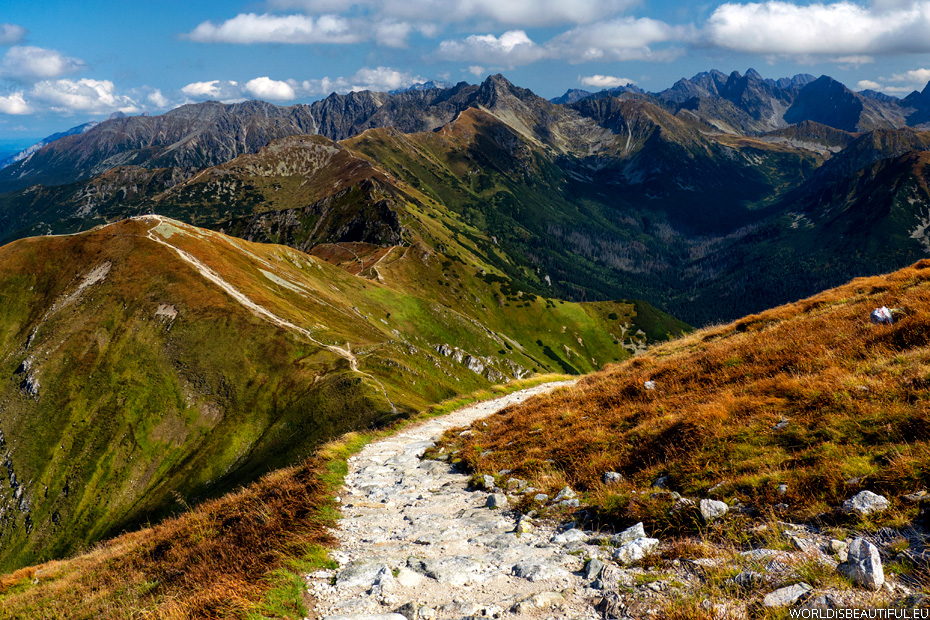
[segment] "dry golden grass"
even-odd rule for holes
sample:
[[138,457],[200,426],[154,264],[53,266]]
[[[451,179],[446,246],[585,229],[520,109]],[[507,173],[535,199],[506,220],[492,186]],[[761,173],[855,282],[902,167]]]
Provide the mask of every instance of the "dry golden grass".
[[0,618],[60,619],[97,618],[156,619],[221,618],[243,617],[259,610],[256,603],[272,585],[273,571],[286,567],[285,558],[302,557],[331,540],[326,525],[332,521],[327,509],[327,491],[319,461],[308,461],[302,465],[274,472],[246,488],[200,506],[190,512],[147,529],[116,538],[75,559],[27,568],[0,578]]
[[[660,475],[668,475],[670,488],[692,497],[713,497],[748,503],[767,513],[775,504],[786,503],[793,518],[809,518],[829,511],[864,487],[893,497],[929,485],[930,475],[930,261],[924,261],[887,276],[858,279],[845,286],[726,325],[705,329],[587,377],[574,388],[497,415],[464,439],[450,433],[447,443],[459,442],[459,455],[475,472],[493,474],[504,468],[551,493],[565,483],[582,492],[604,519],[622,522],[645,519],[660,531],[683,531],[697,525],[685,510],[677,520],[668,516],[672,499],[652,498],[647,490]],[[902,309],[907,315],[893,325],[870,325],[869,312],[881,305]],[[621,472],[627,481],[608,488],[600,480],[605,471]],[[657,385],[653,391],[643,387],[650,379]],[[787,494],[778,494],[778,485],[787,484]]]

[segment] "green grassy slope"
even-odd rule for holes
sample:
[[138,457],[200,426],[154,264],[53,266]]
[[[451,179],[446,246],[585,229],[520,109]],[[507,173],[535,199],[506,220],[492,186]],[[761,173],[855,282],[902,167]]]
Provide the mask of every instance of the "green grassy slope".
[[[131,219],[80,235],[24,239],[0,248],[0,373],[0,427],[9,482],[0,490],[0,567],[9,568],[61,556],[94,541],[242,484],[273,468],[292,463],[335,434],[388,421],[448,397],[531,372],[588,372],[643,346],[648,336],[634,324],[642,308],[633,303],[572,304],[521,293],[468,252],[470,246],[445,238],[446,255],[421,244],[378,249],[377,264],[366,266],[362,276],[286,246],[255,244],[159,217]],[[426,225],[421,234],[439,237],[445,229]],[[683,325],[666,317],[670,333],[680,333]]]

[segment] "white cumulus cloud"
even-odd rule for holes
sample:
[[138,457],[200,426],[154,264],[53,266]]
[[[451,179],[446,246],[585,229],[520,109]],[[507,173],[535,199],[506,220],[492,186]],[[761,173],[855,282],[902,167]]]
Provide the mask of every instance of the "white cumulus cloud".
[[840,56],[836,60],[843,63],[842,57],[902,53],[930,53],[930,1],[925,0],[906,2],[879,2],[870,8],[846,0],[829,4],[819,3],[801,5],[779,0],[758,3],[727,3],[718,7],[707,21],[705,32],[708,42],[719,47],[743,52],[792,56],[819,55]]
[[625,17],[574,28],[556,37],[546,45],[552,56],[566,59],[574,63],[593,61],[615,61],[644,60],[667,61],[676,58],[683,52],[679,49],[653,49],[654,44],[675,41],[684,41],[693,35],[688,27],[673,26],[661,21],[648,18]]
[[478,65],[469,65],[468,70],[473,76],[480,77],[486,74],[487,72],[485,67]]
[[326,15],[315,18],[303,15],[278,15],[249,13],[238,15],[220,24],[215,24],[211,21],[204,21],[186,36],[194,41],[206,43],[225,43],[244,44],[267,43],[304,44],[327,43],[354,43],[361,40],[360,35],[352,28],[347,20],[338,16]]
[[196,82],[188,84],[181,88],[181,92],[185,95],[193,99],[226,101],[227,100],[234,100],[242,97],[242,91],[240,85],[234,81],[213,80],[209,81]]
[[428,80],[421,76],[408,72],[401,71],[388,67],[380,66],[373,68],[365,67],[358,70],[353,76],[332,78],[326,77],[321,79],[304,81],[300,85],[300,90],[309,95],[316,95],[329,94],[333,92],[343,93],[367,90],[383,92],[405,88]]
[[23,115],[33,113],[32,107],[25,101],[23,92],[16,92],[8,96],[0,96],[0,113],[12,115]]
[[876,80],[860,80],[856,86],[860,90],[868,89],[877,90],[890,94],[901,95],[906,95],[916,90],[921,91],[925,89],[930,81],[930,68],[920,68],[877,78]]
[[296,98],[296,94],[294,89],[288,82],[272,80],[268,77],[258,77],[247,82],[244,86],[244,90],[251,95],[259,99],[274,101],[281,101],[292,100]]
[[126,113],[136,113],[142,110],[130,97],[117,93],[114,83],[108,80],[81,79],[76,81],[65,79],[41,81],[35,84],[30,93],[31,98],[46,103],[51,110],[64,114],[79,112],[98,114],[119,111]]
[[583,76],[579,78],[580,83],[586,86],[603,89],[634,85],[635,81],[625,78],[596,74],[591,76]]
[[464,39],[442,41],[436,53],[439,58],[455,61],[468,61],[490,65],[512,67],[529,64],[544,59],[562,59],[574,63],[594,61],[617,61],[640,60],[663,61],[673,60],[682,54],[683,50],[676,48],[653,49],[655,44],[694,38],[693,29],[689,27],[670,26],[664,22],[647,18],[619,18],[598,23],[578,26],[559,35],[544,44],[537,44],[522,30],[507,31],[499,37],[492,35],[472,35]]
[[271,0],[271,6],[280,9],[300,9],[312,14],[331,13],[347,13],[361,9],[372,13],[376,16],[415,21],[422,21],[425,16],[430,20],[448,23],[458,23],[475,20],[489,20],[507,26],[525,27],[588,23],[619,13],[639,4],[639,0],[574,0],[570,2],[563,0]]
[[31,46],[14,46],[7,51],[0,63],[0,76],[23,82],[27,82],[60,77],[83,69],[85,65],[83,61],[75,58],[65,56],[55,50]]
[[381,45],[400,48],[407,46],[407,39],[409,35],[414,28],[412,24],[402,21],[389,20],[375,25],[374,32],[374,39]]
[[22,41],[27,32],[26,29],[19,25],[8,23],[0,23],[0,45],[15,45]]
[[146,99],[155,109],[163,109],[171,107],[172,103],[168,98],[164,96],[160,89],[154,89],[146,95]]
[[922,68],[920,69],[912,70],[902,73],[892,75],[887,81],[900,82],[905,82],[926,85],[930,80],[930,69]]
[[505,31],[499,38],[492,34],[482,35],[473,35],[461,40],[447,40],[441,42],[437,53],[440,58],[456,61],[469,61],[494,65],[501,65],[511,67],[533,63],[546,56],[546,51],[529,38],[525,31],[520,30]]

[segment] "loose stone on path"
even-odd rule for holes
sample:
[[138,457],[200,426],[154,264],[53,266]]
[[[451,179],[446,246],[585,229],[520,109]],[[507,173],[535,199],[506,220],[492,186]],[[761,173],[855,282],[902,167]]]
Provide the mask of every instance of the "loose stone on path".
[[[337,534],[339,545],[333,556],[341,566],[335,571],[320,571],[308,576],[308,590],[318,602],[316,616],[324,618],[459,618],[473,616],[516,618],[568,618],[593,620],[602,616],[592,607],[603,593],[592,589],[584,571],[586,559],[601,556],[606,562],[608,551],[582,531],[570,529],[560,533],[548,524],[534,524],[508,510],[508,501],[489,476],[481,479],[483,490],[468,490],[469,477],[452,471],[448,463],[419,460],[446,429],[468,425],[507,406],[568,383],[531,388],[434,419],[369,445],[351,459],[341,498],[343,516]],[[572,489],[562,489],[558,501],[575,500]]]

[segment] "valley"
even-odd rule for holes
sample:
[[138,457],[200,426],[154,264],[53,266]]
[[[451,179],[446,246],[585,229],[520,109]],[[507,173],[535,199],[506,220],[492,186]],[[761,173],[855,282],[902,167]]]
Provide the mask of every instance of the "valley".
[[[154,213],[257,241],[282,243],[303,250],[328,241],[397,244],[402,238],[406,204],[422,205],[436,217],[468,223],[490,240],[481,255],[527,292],[579,301],[640,298],[693,325],[732,319],[835,286],[856,275],[880,273],[912,263],[926,254],[919,233],[929,200],[919,165],[886,171],[892,159],[928,151],[921,118],[927,91],[899,100],[854,93],[829,77],[770,80],[751,70],[745,74],[703,73],[656,94],[630,90],[576,95],[571,103],[554,104],[495,75],[481,83],[392,94],[362,93],[335,95],[313,105],[282,108],[259,102],[187,105],[160,117],[120,117],[60,139],[0,171],[0,235],[6,242],[27,235],[70,233],[131,216]],[[842,109],[845,116],[821,117],[818,109]],[[746,276],[756,263],[763,270],[758,278]],[[830,260],[837,252],[852,262]]]
[[[463,502],[488,545],[530,511],[541,529],[530,537],[568,567],[587,598],[609,598],[579,558],[608,562],[608,538],[642,522],[662,551],[603,574],[636,591],[621,603],[643,614],[653,568],[664,575],[656,600],[687,599],[670,618],[699,617],[702,595],[754,613],[766,593],[801,574],[761,576],[751,589],[726,582],[748,566],[734,554],[790,541],[787,522],[820,545],[883,527],[902,535],[926,507],[905,499],[927,485],[924,441],[926,261],[930,247],[930,86],[901,99],[848,88],[828,76],[766,79],[752,69],[745,74],[707,71],[654,94],[632,86],[592,93],[576,90],[550,102],[502,77],[388,93],[361,91],[288,107],[258,101],[189,103],[158,116],[115,115],[53,136],[0,166],[0,475],[0,602],[0,617],[79,618],[83,599],[90,615],[146,613],[162,617],[304,617],[317,605],[328,614],[357,594],[366,610],[392,613],[401,602],[373,581],[361,594],[328,589],[342,575],[327,554],[349,457],[370,440],[387,438],[458,398],[506,383],[514,389],[553,373],[581,380],[574,386],[447,433],[427,457],[464,471],[448,501]],[[915,537],[885,598],[890,603],[920,590],[922,546]],[[874,519],[854,519],[837,508],[864,489],[891,497],[892,511]],[[681,564],[713,557],[719,570],[699,584],[681,573]],[[829,571],[808,577],[824,596],[849,585],[835,576],[836,560]],[[508,519],[487,519],[479,489],[504,497]],[[881,305],[902,310],[900,325],[870,326],[867,315]],[[571,519],[588,537],[575,547],[550,540]],[[696,506],[724,500],[731,516],[712,525]],[[419,476],[420,445],[390,455]],[[540,615],[526,600],[506,598],[502,613]],[[290,615],[257,609],[282,588]],[[524,585],[505,561],[493,579]],[[350,494],[381,502],[373,483]],[[594,613],[584,598],[570,597],[572,610]],[[396,492],[417,503],[423,490],[410,486]],[[424,564],[404,567],[442,583]],[[752,531],[762,520],[779,534]],[[303,576],[314,572],[317,584],[307,591]],[[95,592],[96,571],[110,581]],[[891,543],[876,541],[888,562]],[[135,572],[121,591],[120,573]]]

